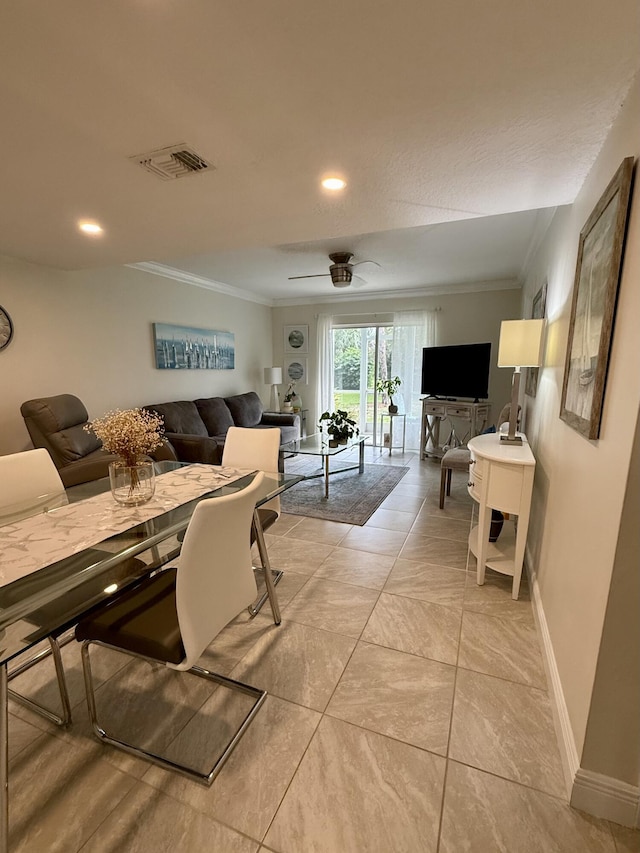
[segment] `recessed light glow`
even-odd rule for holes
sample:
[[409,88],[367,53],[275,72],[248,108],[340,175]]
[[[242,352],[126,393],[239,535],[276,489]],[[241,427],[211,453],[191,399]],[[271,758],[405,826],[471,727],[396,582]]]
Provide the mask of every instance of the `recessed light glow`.
[[103,228],[95,222],[85,221],[81,221],[78,226],[81,231],[86,234],[92,236],[97,236],[103,233]]
[[323,179],[321,183],[324,188],[333,191],[343,190],[346,186],[346,181],[340,178],[336,177],[328,177],[330,178]]
[[118,588],[118,584],[114,583],[107,586],[104,590],[104,592],[108,594],[112,594],[116,592]]

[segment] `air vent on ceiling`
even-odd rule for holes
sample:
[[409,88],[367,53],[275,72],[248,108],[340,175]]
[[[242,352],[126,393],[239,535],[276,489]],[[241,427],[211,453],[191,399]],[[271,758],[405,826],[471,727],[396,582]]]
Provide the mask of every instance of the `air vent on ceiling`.
[[213,171],[215,167],[199,155],[186,144],[183,143],[143,154],[128,158],[162,180],[170,180],[208,171]]

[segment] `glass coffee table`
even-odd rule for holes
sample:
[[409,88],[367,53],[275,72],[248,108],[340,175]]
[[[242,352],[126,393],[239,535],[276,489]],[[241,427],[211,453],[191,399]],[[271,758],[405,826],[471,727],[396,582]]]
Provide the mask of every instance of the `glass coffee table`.
[[[329,498],[329,474],[340,473],[344,471],[358,469],[360,474],[364,472],[364,449],[367,436],[355,436],[348,440],[346,444],[340,444],[336,447],[330,447],[328,436],[323,433],[317,433],[282,445],[281,452],[286,458],[287,454],[297,454],[320,457],[323,470],[319,473],[303,475],[303,479],[310,479],[324,477],[325,493],[325,498]],[[358,446],[359,454],[358,465],[344,467],[330,471],[330,458]]]

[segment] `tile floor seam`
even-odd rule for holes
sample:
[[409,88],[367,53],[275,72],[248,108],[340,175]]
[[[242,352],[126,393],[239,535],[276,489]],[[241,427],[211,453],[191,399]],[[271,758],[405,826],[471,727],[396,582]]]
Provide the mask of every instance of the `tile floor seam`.
[[471,769],[488,775],[500,780],[543,795],[569,806],[569,798],[560,796],[549,791],[543,789],[509,777],[503,776],[493,771],[469,763],[453,757],[447,757],[447,760]]
[[379,730],[371,729],[364,725],[342,717],[337,716],[329,711],[323,711],[322,718],[326,717],[332,720],[336,720],[348,726],[351,726],[362,731],[394,742],[437,758],[446,761],[447,757],[442,753],[433,750],[391,734],[380,732]]
[[442,791],[436,847],[435,853],[439,853],[441,841],[447,785],[447,781],[449,768],[449,754],[451,743],[451,736],[453,724],[455,703],[461,644],[464,612],[461,607],[461,614],[458,629],[457,647],[455,669],[450,712],[447,740],[447,745],[445,755],[445,768]]
[[485,676],[489,678],[494,678],[501,681],[530,689],[531,690],[535,690],[545,695],[550,699],[550,696],[548,688],[542,688],[527,682],[517,681],[515,679],[493,673],[489,673],[482,670],[473,669],[472,667],[456,664],[457,668],[466,672],[471,672],[477,675]]
[[416,565],[423,565],[439,569],[449,569],[465,573],[467,572],[467,569],[443,564],[433,563],[428,562],[423,560],[414,560],[403,556],[400,553],[396,559],[397,560],[402,560],[405,562],[412,563]]
[[[245,832],[204,810],[196,805],[185,802],[160,786],[163,782],[159,781],[158,787],[145,779],[146,776],[153,773],[156,768],[150,766],[146,773],[140,778],[136,780],[138,783],[155,792],[170,799],[182,808],[185,808],[214,822],[248,839],[254,843],[261,844],[261,840],[252,836]],[[163,773],[171,774],[171,771],[163,771]],[[77,852],[82,853],[82,851]]]
[[370,640],[364,639],[360,637],[357,642],[397,652],[404,655],[415,658],[418,660],[424,660],[439,664],[456,669],[458,665],[440,659],[431,657],[414,652],[409,651],[392,646],[388,646],[384,644]]

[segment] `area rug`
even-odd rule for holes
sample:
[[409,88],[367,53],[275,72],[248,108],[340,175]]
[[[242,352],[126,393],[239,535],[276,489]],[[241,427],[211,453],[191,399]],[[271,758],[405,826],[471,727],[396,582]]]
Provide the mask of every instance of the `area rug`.
[[[369,464],[365,465],[364,472],[360,475],[357,469],[341,472],[331,473],[329,479],[329,499],[324,498],[324,477],[302,481],[284,493],[281,498],[282,512],[362,526],[401,480],[409,469],[408,467]],[[286,466],[287,473],[303,473],[300,469],[295,470],[292,466]],[[304,473],[310,473],[308,468]]]

